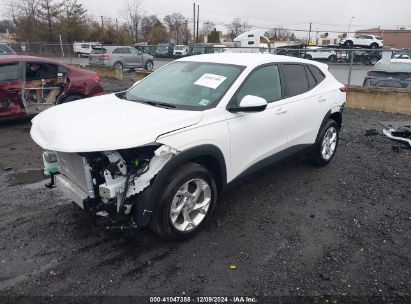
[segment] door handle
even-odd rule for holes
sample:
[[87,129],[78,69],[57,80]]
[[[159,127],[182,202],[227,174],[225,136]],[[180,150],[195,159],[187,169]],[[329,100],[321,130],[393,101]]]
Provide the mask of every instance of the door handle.
[[322,96],[318,98],[318,102],[323,103],[321,102],[326,102],[326,98]]
[[276,115],[280,115],[285,114],[287,113],[287,109],[283,108],[281,108],[276,111]]

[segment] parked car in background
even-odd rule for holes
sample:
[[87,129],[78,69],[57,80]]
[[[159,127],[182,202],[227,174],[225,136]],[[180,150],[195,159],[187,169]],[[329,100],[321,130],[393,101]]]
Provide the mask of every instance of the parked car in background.
[[5,43],[0,43],[0,55],[16,55],[16,53]]
[[0,56],[0,119],[6,119],[23,117],[36,114],[54,105],[94,96],[102,95],[104,92],[100,84],[100,77],[94,72],[88,71],[63,64],[59,62],[44,58],[27,56]]
[[132,70],[138,68],[143,68],[150,71],[153,70],[154,66],[153,56],[144,53],[140,51],[133,47],[127,46],[107,46],[106,45],[99,47],[95,47],[92,51],[89,57],[89,64],[92,66],[100,66],[113,67],[119,70],[128,69]]
[[[172,62],[136,84],[128,91],[90,99],[86,103],[78,102],[51,109],[34,118],[31,133],[33,140],[45,150],[43,159],[46,173],[52,174],[54,185],[81,208],[99,218],[109,229],[150,228],[165,239],[177,240],[191,237],[202,229],[211,217],[221,192],[230,184],[251,173],[297,153],[305,153],[315,166],[324,166],[330,163],[336,154],[346,98],[346,87],[335,79],[325,64],[301,59],[267,54],[233,53],[221,53],[188,57]],[[53,132],[45,132],[45,128],[52,128]],[[263,212],[261,208],[255,212]]]
[[170,43],[159,43],[155,52],[155,57],[166,57],[171,58],[173,55],[174,48],[174,44]]
[[404,49],[396,51],[395,51],[392,56],[393,59],[411,59],[411,49]]
[[80,58],[84,56],[89,56],[93,49],[94,48],[102,45],[98,42],[76,42],[74,43],[73,44],[73,52],[75,56]]
[[188,56],[190,53],[190,47],[186,45],[176,45],[174,46],[173,55],[175,57],[181,57]]
[[382,60],[375,65],[372,70],[370,70],[364,80],[363,86],[368,87],[386,87],[406,89],[411,89],[411,60],[408,62],[402,60],[398,61],[395,58],[390,61],[382,61]]
[[357,46],[373,48],[380,48],[384,46],[383,41],[381,37],[372,35],[364,34],[360,34],[353,37],[349,37],[341,39],[340,41],[340,45],[342,45],[346,47],[350,47]]
[[199,55],[208,53],[207,48],[207,44],[203,43],[196,43],[198,44],[194,44],[192,51],[192,55]]
[[218,45],[213,45],[213,52],[216,53],[220,53],[224,52],[228,50],[227,46],[222,44],[216,44]]
[[336,62],[337,60],[337,56],[335,50],[324,47],[320,47],[319,46],[315,47],[307,47],[305,51],[305,55],[302,57],[309,60],[326,60],[330,62]]

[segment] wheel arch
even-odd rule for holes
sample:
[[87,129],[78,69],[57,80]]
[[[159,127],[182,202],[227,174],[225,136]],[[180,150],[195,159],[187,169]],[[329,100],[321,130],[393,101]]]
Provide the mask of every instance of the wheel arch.
[[136,218],[137,224],[144,227],[148,226],[151,220],[151,216],[155,210],[158,203],[158,198],[170,174],[183,164],[189,162],[193,162],[202,165],[208,169],[215,179],[218,191],[222,191],[227,183],[227,174],[224,156],[221,150],[217,146],[211,145],[202,145],[182,151],[174,156],[160,171],[152,181],[150,187],[146,188],[142,193],[138,195],[136,205],[137,209]]

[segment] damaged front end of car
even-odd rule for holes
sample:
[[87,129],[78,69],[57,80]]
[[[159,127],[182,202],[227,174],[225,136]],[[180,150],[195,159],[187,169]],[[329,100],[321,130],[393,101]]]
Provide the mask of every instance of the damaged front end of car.
[[[67,198],[92,215],[98,218],[100,223],[107,229],[119,229],[140,228],[137,218],[139,217],[137,213],[151,213],[152,210],[144,210],[144,203],[140,201],[140,194],[150,186],[154,178],[171,159],[180,152],[170,146],[154,143],[135,148],[114,151],[81,153],[69,153],[45,151],[43,155],[45,174],[51,176],[51,183],[45,186],[52,187],[57,187]],[[140,204],[143,209],[136,207]]]

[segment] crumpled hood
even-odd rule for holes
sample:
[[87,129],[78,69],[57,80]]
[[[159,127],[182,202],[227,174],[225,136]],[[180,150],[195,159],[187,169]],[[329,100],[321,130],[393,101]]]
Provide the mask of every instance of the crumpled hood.
[[113,94],[71,102],[53,107],[39,114],[32,120],[31,137],[43,149],[62,152],[87,152],[108,151],[131,148],[154,142],[160,135],[193,125],[201,121],[202,112],[194,111],[185,111],[161,108],[130,101],[120,99]]

